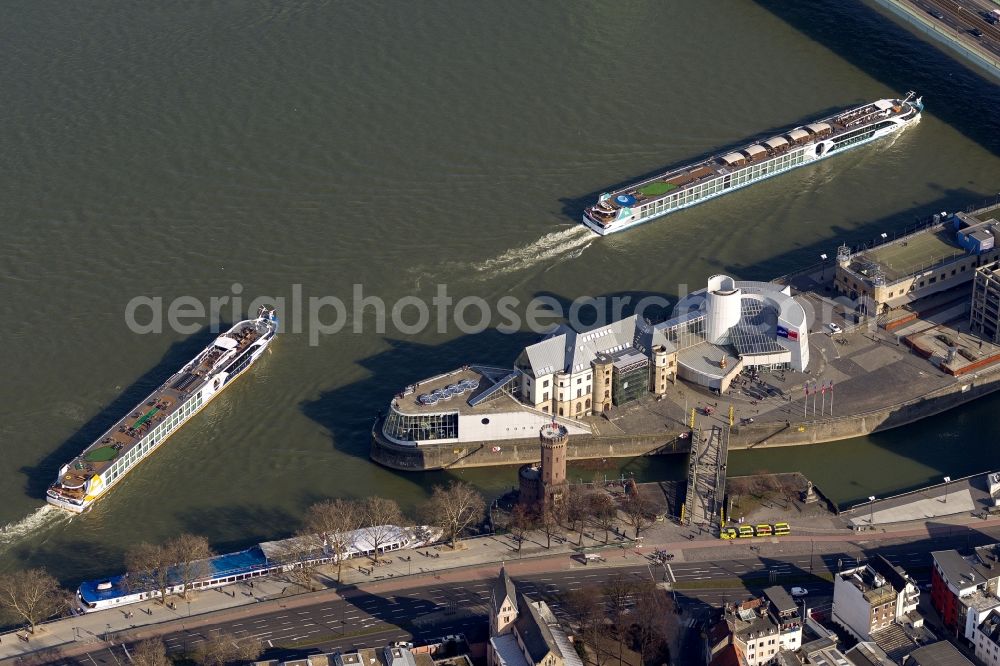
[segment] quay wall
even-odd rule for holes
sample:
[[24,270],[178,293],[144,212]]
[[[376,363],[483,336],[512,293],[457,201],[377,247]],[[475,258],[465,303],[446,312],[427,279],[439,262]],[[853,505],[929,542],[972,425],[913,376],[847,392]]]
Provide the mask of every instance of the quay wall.
[[[525,464],[540,461],[540,450],[538,437],[493,442],[457,443],[414,447],[398,445],[383,438],[380,433],[381,421],[372,430],[370,456],[374,461],[387,467],[403,471],[414,471]],[[612,457],[616,458],[686,452],[689,448],[688,441],[679,437],[681,431],[631,435],[601,436],[573,435],[569,437],[566,460],[582,460]],[[499,447],[501,451],[493,451],[493,447]]]
[[[862,436],[912,423],[954,408],[1000,389],[1000,372],[961,377],[953,384],[927,393],[917,398],[861,413],[821,419],[784,422],[767,421],[731,428],[729,450],[767,447],[811,445]],[[372,429],[370,455],[375,462],[399,471],[415,471],[524,464],[539,461],[539,443],[536,437],[504,441],[412,446],[398,445],[381,437],[381,421],[377,421]],[[681,438],[682,430],[652,433],[570,437],[567,453],[568,460],[633,457],[688,452],[690,439]]]
[[930,391],[917,398],[860,413],[828,418],[780,423],[772,422],[755,423],[748,426],[733,426],[731,434],[730,449],[746,449],[762,447],[791,446],[817,444],[862,436],[902,426],[952,409],[1000,389],[1000,372],[957,378],[955,383],[936,390]]

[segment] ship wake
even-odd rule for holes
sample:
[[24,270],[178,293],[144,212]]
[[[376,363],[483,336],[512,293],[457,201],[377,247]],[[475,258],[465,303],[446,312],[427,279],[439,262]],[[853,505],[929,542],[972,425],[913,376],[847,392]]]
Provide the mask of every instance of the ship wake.
[[562,231],[548,233],[531,243],[508,250],[497,256],[471,267],[485,278],[501,275],[525,269],[543,263],[579,256],[598,236],[582,225],[575,225]]
[[72,518],[72,514],[47,504],[45,504],[20,520],[8,524],[0,529],[0,555],[4,554],[12,547],[43,530],[49,529],[57,525],[66,523]]

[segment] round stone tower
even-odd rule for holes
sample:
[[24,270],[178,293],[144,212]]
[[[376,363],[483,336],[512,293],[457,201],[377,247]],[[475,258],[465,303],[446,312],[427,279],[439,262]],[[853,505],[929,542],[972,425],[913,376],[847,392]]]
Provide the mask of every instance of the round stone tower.
[[566,484],[566,453],[568,441],[568,432],[565,427],[557,423],[553,422],[542,427],[540,431],[541,461],[541,479],[544,488]]

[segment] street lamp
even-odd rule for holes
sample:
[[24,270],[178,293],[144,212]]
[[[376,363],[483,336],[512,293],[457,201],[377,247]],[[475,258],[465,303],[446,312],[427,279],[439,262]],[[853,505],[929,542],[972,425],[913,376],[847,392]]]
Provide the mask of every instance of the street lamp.
[[947,503],[949,486],[948,484],[950,484],[951,480],[950,476],[944,476],[943,478],[945,485],[945,494],[944,503]]
[[821,253],[820,256],[822,263],[821,282],[825,280],[825,272],[826,262],[829,256],[825,253]]
[[187,609],[188,613],[187,614],[189,618],[191,615],[191,602],[189,601],[187,601]]
[[869,522],[873,527],[873,510],[874,502],[876,498],[875,496],[869,496],[870,508],[870,518]]

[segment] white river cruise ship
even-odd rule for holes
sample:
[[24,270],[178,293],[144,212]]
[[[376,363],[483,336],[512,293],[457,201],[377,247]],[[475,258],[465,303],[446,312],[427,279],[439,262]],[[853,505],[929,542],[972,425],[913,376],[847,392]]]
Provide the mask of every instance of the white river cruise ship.
[[166,439],[203,408],[234,379],[248,369],[267,348],[276,333],[277,319],[272,309],[261,307],[256,318],[242,321],[221,335],[74,459],[60,468],[57,478],[47,491],[48,504],[76,513],[86,511],[141,461],[162,445]]
[[751,144],[742,149],[672,170],[612,192],[601,194],[597,203],[585,209],[582,222],[601,236],[619,232],[785,172],[893,134],[919,121],[923,106],[921,98],[911,92],[903,99],[883,99],[850,109]]

